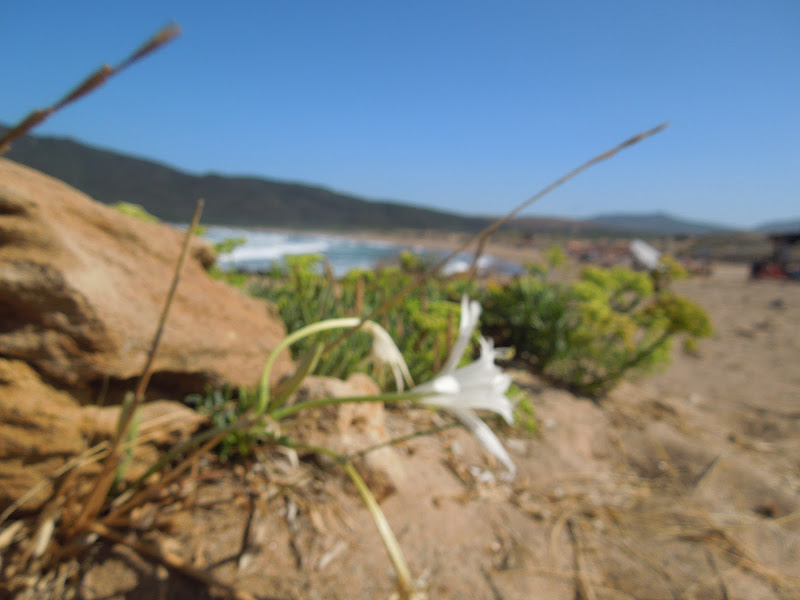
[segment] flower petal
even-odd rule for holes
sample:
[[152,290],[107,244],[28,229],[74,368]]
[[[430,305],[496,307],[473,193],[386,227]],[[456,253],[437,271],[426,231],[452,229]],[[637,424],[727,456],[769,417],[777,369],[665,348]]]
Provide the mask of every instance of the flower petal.
[[440,374],[432,380],[415,387],[412,391],[424,394],[420,401],[424,405],[450,410],[473,433],[489,452],[505,465],[512,479],[517,471],[503,445],[492,431],[472,410],[477,409],[492,411],[502,416],[509,424],[513,424],[513,405],[505,395],[512,381],[494,362],[497,354],[491,341],[480,338],[481,353],[479,359],[462,367],[457,367],[477,325],[481,310],[481,305],[477,301],[470,302],[465,295],[462,299],[459,336],[447,361]]
[[373,339],[372,350],[372,357],[376,363],[383,365],[388,365],[391,369],[395,379],[397,388],[401,392],[404,388],[403,381],[407,382],[409,386],[413,386],[413,381],[403,356],[388,332],[382,326],[372,321],[367,321],[363,323],[363,328],[371,334]]
[[462,296],[459,330],[459,335],[447,360],[441,371],[442,374],[450,373],[456,369],[468,345],[474,331],[477,326],[481,311],[481,306],[479,302],[475,301],[470,302],[467,296]]
[[511,478],[515,476],[517,471],[516,467],[512,460],[500,441],[491,429],[479,418],[472,411],[460,408],[449,409],[472,433],[481,443],[486,449],[491,454],[501,462],[507,469]]
[[484,410],[496,413],[503,417],[508,424],[513,424],[513,408],[511,403],[504,395],[495,393],[490,389],[471,390],[467,393],[463,391],[456,396],[448,395],[438,395],[422,400],[424,404],[450,410],[462,408],[473,410]]

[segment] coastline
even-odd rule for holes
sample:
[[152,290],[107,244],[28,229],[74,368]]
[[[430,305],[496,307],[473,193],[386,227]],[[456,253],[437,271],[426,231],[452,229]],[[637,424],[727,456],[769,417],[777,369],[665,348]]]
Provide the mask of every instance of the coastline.
[[[304,233],[341,239],[345,239],[394,245],[414,251],[443,251],[447,252],[460,251],[473,253],[476,248],[476,242],[470,241],[474,234],[428,230],[407,230],[392,232],[362,231],[340,232],[310,230],[306,231],[286,229],[272,229],[269,231],[288,233]],[[482,253],[504,261],[514,262],[522,265],[526,263],[541,260],[542,256],[542,251],[532,245],[528,246],[490,239]]]
[[[409,250],[416,253],[433,252],[445,254],[456,251],[460,256],[453,259],[463,262],[476,251],[477,243],[473,240],[474,234],[433,230],[363,231],[341,231],[263,227],[244,228],[224,225],[210,225],[210,227],[229,228],[234,230],[241,229],[268,234],[307,236],[322,239],[380,245],[394,247],[398,253],[403,250]],[[518,243],[513,243],[509,240],[494,240],[490,239],[483,250],[483,255],[502,263],[509,263],[521,266],[527,263],[541,260],[542,255],[541,250],[528,241],[525,245]]]

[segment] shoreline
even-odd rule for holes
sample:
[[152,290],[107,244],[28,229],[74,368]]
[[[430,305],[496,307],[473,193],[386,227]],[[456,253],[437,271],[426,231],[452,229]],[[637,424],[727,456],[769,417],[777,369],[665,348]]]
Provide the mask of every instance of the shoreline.
[[[447,253],[456,251],[467,254],[473,254],[477,245],[472,239],[475,234],[432,230],[410,230],[384,231],[366,230],[349,232],[325,230],[280,228],[276,227],[246,227],[214,224],[208,226],[238,230],[246,230],[269,233],[306,236],[380,244],[395,247],[398,253],[403,250],[409,250],[416,253],[429,252]],[[491,238],[484,248],[483,255],[501,262],[513,263],[522,267],[527,263],[544,262],[544,249],[553,245],[565,245],[556,240],[548,239],[546,235],[538,236],[536,242],[529,240],[511,240],[501,235],[495,240]],[[707,275],[716,278],[747,279],[751,263],[728,260],[724,258],[712,258],[710,264],[713,272]]]
[[[352,235],[335,237],[347,237],[361,241],[391,243],[410,248],[415,251],[441,251],[452,252],[460,249],[469,243],[461,252],[475,253],[477,243],[469,241],[473,236],[469,234],[432,231],[420,231],[418,232],[376,233],[372,232],[356,233]],[[490,239],[484,249],[483,254],[505,261],[517,263],[521,265],[542,259],[542,252],[533,246],[525,246],[499,241],[494,241]]]
[[[428,251],[437,251],[452,252],[458,250],[467,253],[475,253],[476,242],[469,241],[475,234],[429,230],[407,230],[391,232],[365,231],[354,231],[344,232],[325,230],[303,230],[287,228],[253,227],[246,227],[222,225],[211,225],[211,227],[228,227],[232,229],[245,229],[273,233],[292,234],[327,237],[336,239],[385,244],[396,246],[400,249],[408,249],[415,252]],[[482,253],[497,259],[522,265],[542,259],[542,250],[532,245],[524,246],[490,238]],[[469,246],[460,250],[467,242]]]

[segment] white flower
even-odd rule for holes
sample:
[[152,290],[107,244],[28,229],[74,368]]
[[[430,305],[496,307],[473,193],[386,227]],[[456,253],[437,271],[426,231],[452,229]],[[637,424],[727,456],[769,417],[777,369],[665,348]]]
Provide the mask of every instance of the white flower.
[[490,453],[508,469],[510,477],[515,477],[516,468],[505,448],[493,432],[472,410],[477,409],[492,411],[502,416],[509,424],[513,423],[513,403],[505,396],[512,379],[494,364],[496,354],[492,342],[480,338],[481,354],[478,360],[461,368],[456,368],[477,325],[481,310],[480,304],[476,301],[471,302],[464,296],[462,302],[459,335],[452,352],[439,375],[430,381],[415,387],[412,391],[426,394],[421,403],[450,411],[471,431]]
[[371,334],[373,343],[370,359],[379,365],[388,365],[392,370],[396,383],[397,389],[401,392],[404,388],[404,380],[411,386],[413,381],[403,356],[388,332],[383,327],[376,323],[371,321],[365,321],[362,326],[363,329]]

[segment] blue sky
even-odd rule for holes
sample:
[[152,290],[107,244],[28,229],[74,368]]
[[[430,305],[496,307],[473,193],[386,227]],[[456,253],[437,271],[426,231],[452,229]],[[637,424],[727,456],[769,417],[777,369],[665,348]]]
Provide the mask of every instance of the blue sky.
[[154,159],[188,171],[254,175],[312,183],[373,199],[389,199],[472,214],[501,214],[582,161],[637,132],[669,119],[669,129],[591,170],[527,210],[525,214],[583,217],[601,213],[666,211],[684,217],[746,227],[769,220],[800,217],[800,2],[613,1],[605,2],[350,1],[176,2],[49,2],[6,0],[0,6],[0,37],[2,41],[0,122],[15,123],[33,108],[48,105],[103,62],[117,63],[161,26],[173,20],[184,29],[181,38],[110,81],[102,89],[52,117],[35,133],[73,137],[91,144]]

